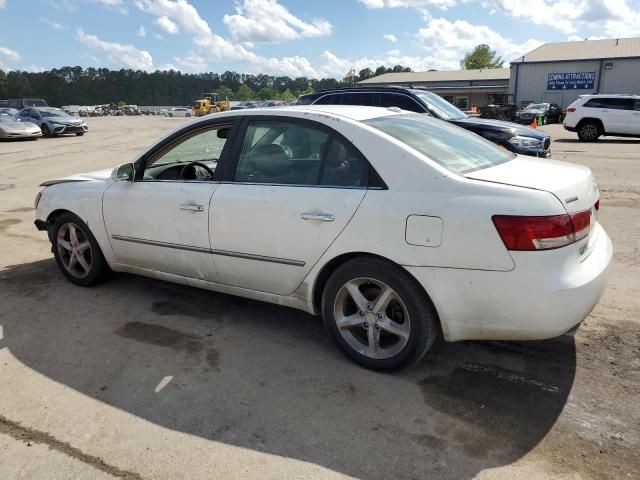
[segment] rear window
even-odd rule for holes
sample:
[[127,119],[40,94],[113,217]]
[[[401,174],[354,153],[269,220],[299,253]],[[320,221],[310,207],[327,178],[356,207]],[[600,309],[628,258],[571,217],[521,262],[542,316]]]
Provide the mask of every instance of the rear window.
[[451,124],[420,114],[402,114],[371,119],[363,122],[393,137],[418,151],[454,173],[463,174],[497,165],[512,160],[516,156],[477,135]]

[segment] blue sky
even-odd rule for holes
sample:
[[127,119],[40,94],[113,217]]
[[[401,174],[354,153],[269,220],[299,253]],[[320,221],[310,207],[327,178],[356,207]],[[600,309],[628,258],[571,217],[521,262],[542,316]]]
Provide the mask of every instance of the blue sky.
[[191,72],[234,70],[240,72],[313,77],[343,77],[349,69],[401,64],[417,70],[458,68],[464,54],[479,43],[489,43],[507,62],[545,42],[636,36],[640,36],[640,0],[561,0],[553,2],[538,0],[0,0],[0,69],[35,71],[70,65],[151,70],[171,68]]

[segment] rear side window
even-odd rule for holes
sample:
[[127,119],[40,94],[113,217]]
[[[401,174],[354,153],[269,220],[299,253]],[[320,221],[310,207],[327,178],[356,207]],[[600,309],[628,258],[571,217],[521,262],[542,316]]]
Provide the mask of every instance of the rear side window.
[[296,122],[276,121],[254,121],[249,123],[234,178],[235,182],[242,182],[266,184],[351,187],[366,186],[368,175],[368,163],[352,145],[324,129]]
[[362,92],[360,93],[355,92],[351,93],[346,93],[341,95],[342,99],[342,104],[345,105],[374,106],[376,106],[375,100],[373,92]]
[[425,115],[415,114],[402,114],[382,117],[366,120],[365,123],[393,137],[443,166],[454,173],[462,174],[494,166],[512,160],[516,156],[479,136],[449,123],[441,121]]
[[633,100],[626,98],[593,98],[586,102],[584,106],[590,108],[602,108],[624,110],[633,110]]
[[399,94],[395,94],[384,93],[382,96],[382,107],[397,107],[406,110],[418,113],[424,113],[425,109],[418,104],[415,100],[410,97],[406,95]]

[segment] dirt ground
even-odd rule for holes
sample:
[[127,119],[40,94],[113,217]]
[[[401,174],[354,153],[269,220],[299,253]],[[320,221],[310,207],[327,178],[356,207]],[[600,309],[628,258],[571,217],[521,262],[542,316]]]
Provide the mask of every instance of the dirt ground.
[[591,166],[602,189],[600,220],[614,241],[615,256],[605,296],[576,333],[540,343],[468,342],[441,345],[416,367],[390,375],[363,370],[345,358],[331,342],[318,319],[298,311],[122,274],[93,289],[74,288],[56,269],[45,235],[33,227],[33,201],[41,181],[74,173],[106,168],[133,158],[134,154],[186,120],[180,119],[118,117],[89,119],[90,132],[84,136],[0,144],[0,478],[255,479],[339,478],[388,479],[576,479],[639,478],[640,457],[640,140],[605,138],[595,144],[584,144],[557,125],[545,127],[554,136],[553,157]]

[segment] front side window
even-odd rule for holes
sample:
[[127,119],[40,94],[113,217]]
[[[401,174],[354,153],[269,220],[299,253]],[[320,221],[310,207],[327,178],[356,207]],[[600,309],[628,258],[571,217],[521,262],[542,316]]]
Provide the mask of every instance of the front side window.
[[234,178],[236,182],[291,185],[328,186],[346,186],[353,187],[366,185],[367,162],[352,145],[326,130],[303,123],[281,121],[251,121],[247,128]]
[[397,94],[392,94],[382,93],[382,107],[397,107],[406,110],[418,113],[424,113],[424,109],[414,100],[407,95]]
[[513,159],[515,155],[501,148],[477,135],[448,123],[439,121],[428,116],[415,114],[401,114],[370,119],[363,122],[401,141],[454,173],[462,174],[504,163]]
[[221,125],[188,135],[179,140],[154,157],[147,163],[144,174],[144,180],[211,180],[228,139],[231,129],[231,125]]
[[[413,92],[427,107],[432,114],[438,118],[445,120],[449,120],[467,118],[466,114],[454,106],[438,95],[433,93],[419,90],[413,90]],[[458,97],[459,100],[462,97]]]

